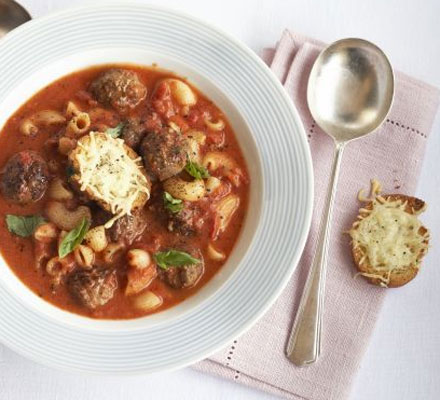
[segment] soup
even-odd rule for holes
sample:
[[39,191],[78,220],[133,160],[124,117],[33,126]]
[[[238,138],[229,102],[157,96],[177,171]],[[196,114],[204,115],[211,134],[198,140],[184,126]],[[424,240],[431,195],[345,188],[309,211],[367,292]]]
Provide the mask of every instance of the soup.
[[0,252],[14,273],[38,296],[65,310],[94,318],[113,319],[135,318],[163,310],[185,300],[210,280],[226,261],[238,237],[245,217],[250,183],[245,162],[231,126],[219,108],[184,79],[157,68],[128,65],[106,65],[82,70],[61,78],[43,89],[26,102],[6,123],[0,135],[0,220]]

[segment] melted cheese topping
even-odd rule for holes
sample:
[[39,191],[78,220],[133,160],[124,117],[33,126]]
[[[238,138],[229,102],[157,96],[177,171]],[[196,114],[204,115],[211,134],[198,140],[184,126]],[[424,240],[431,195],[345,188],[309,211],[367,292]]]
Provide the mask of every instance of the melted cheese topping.
[[396,269],[403,269],[410,266],[418,266],[421,253],[427,250],[428,233],[423,235],[418,232],[422,225],[415,214],[411,214],[405,211],[406,203],[399,200],[388,200],[379,196],[373,202],[372,210],[361,209],[363,216],[353,226],[349,233],[352,237],[355,248],[360,248],[364,256],[360,263],[367,261],[375,271],[375,273],[360,273],[364,276],[381,279],[384,285],[388,285],[391,272]]
[[106,223],[105,228],[110,228],[115,220],[131,212],[133,205],[140,193],[145,193],[149,199],[150,194],[148,181],[141,170],[140,157],[134,160],[128,155],[124,145],[124,141],[99,132],[91,132],[88,136],[90,140],[77,142],[81,150],[76,153],[76,158],[80,171],[80,190],[90,192],[96,199],[108,204],[115,217]]
[[362,202],[367,202],[371,201],[381,192],[382,188],[381,183],[377,180],[372,178],[371,183],[370,196],[369,198],[365,197],[364,192],[365,194],[365,189],[363,189],[359,190],[358,195],[358,200]]

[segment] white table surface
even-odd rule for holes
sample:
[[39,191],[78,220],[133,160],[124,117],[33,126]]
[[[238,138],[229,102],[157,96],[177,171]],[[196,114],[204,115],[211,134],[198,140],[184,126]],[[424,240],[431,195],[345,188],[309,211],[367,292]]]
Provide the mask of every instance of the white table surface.
[[[213,2],[201,0],[157,0],[148,2],[167,5],[189,12],[228,31],[257,51],[276,42],[285,26],[326,41],[351,36],[366,38],[376,43],[386,51],[396,68],[440,87],[440,0],[434,0],[331,0],[270,0],[252,1],[224,0]],[[352,400],[413,399],[436,400],[440,398],[440,275],[438,238],[440,233],[440,208],[437,204],[440,197],[440,115],[430,138],[421,179],[419,183],[418,195],[431,205],[424,218],[431,230],[433,247],[418,278],[405,288],[390,291],[352,391]],[[276,397],[228,381],[204,375],[187,368],[176,372],[134,377],[88,377],[60,372],[43,367],[27,360],[0,345],[0,400],[62,400],[177,399],[182,400],[215,399],[272,399]],[[77,0],[21,0],[35,18],[51,11],[82,3]]]

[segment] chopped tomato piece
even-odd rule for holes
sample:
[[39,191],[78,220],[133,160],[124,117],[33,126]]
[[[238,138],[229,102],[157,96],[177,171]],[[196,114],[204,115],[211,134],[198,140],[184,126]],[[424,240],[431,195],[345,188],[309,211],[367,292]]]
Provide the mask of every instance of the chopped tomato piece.
[[195,127],[198,123],[200,119],[201,115],[199,111],[195,109],[191,109],[187,117],[187,120],[189,124],[193,127]]
[[221,147],[224,145],[225,141],[225,136],[224,131],[210,131],[207,136],[206,140],[207,144],[212,144],[216,146],[217,147]]
[[165,118],[169,118],[177,113],[173,103],[170,88],[167,82],[162,82],[158,84],[155,90],[152,101],[152,105],[155,111],[161,115]]

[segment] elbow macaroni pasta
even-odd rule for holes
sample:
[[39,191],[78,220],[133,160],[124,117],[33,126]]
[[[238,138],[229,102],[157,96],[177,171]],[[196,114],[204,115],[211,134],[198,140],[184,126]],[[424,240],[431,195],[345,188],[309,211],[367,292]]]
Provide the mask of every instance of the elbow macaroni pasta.
[[54,241],[58,238],[58,230],[54,223],[46,223],[39,226],[38,226],[34,232],[34,236],[35,240],[36,240],[43,243],[50,243]]
[[59,178],[55,178],[51,183],[48,190],[48,194],[52,199],[60,201],[64,201],[73,199],[73,192],[69,190],[64,186],[64,182]]
[[242,170],[238,166],[235,160],[233,159],[226,153],[217,151],[212,151],[214,152],[209,152],[204,156],[202,164],[206,168],[210,171],[214,171],[221,168],[223,175],[231,181],[233,185],[237,187],[240,185],[240,181],[244,178]]
[[231,194],[221,199],[215,206],[216,214],[216,227],[217,229],[216,234],[224,232],[228,226],[239,206],[240,202],[240,198],[235,194]]
[[217,151],[207,152],[203,159],[203,166],[211,171],[214,171],[222,167],[227,173],[237,167],[235,162],[227,153]]
[[207,253],[209,257],[213,260],[217,261],[221,261],[225,259],[226,257],[226,255],[222,252],[215,248],[212,244],[210,242],[207,248]]
[[61,258],[55,256],[48,261],[46,265],[46,272],[53,278],[52,281],[54,285],[59,285],[63,277],[74,267],[74,263],[72,258],[68,256]]
[[195,94],[192,90],[187,84],[180,80],[171,78],[169,78],[162,81],[167,83],[170,87],[171,93],[174,98],[180,105],[185,106],[191,106],[196,104],[197,98]]
[[127,252],[127,258],[129,266],[133,267],[137,269],[142,269],[146,268],[150,265],[152,261],[150,255],[147,251],[140,249],[132,249]]
[[93,265],[95,258],[95,254],[92,248],[89,247],[85,245],[78,245],[74,250],[74,254],[75,260],[82,268],[89,269],[93,267]]
[[89,130],[91,123],[90,117],[88,113],[82,112],[72,118],[67,125],[66,130],[66,136],[78,137],[83,135]]
[[194,140],[200,145],[204,145],[206,141],[206,135],[203,131],[197,130],[188,130],[186,134],[189,139],[193,139]]
[[208,128],[209,129],[213,131],[220,131],[224,129],[225,128],[225,124],[223,120],[222,119],[218,119],[216,122],[212,122],[209,118],[205,118],[204,121],[205,124]]
[[199,164],[201,163],[201,160],[200,147],[198,143],[195,139],[191,138],[187,138],[188,148],[188,156],[190,160]]
[[40,126],[46,126],[65,123],[66,119],[62,114],[57,111],[53,110],[44,110],[36,112],[29,117],[23,120],[20,125],[20,132],[28,136],[37,134]]
[[66,106],[65,114],[66,118],[70,120],[71,119],[76,116],[80,114],[81,112],[78,107],[73,101],[69,101]]
[[38,133],[38,127],[32,122],[30,118],[27,118],[23,120],[20,125],[20,132],[26,136],[32,136]]
[[164,190],[169,193],[175,198],[188,201],[197,201],[204,197],[205,193],[205,185],[204,181],[200,179],[188,182],[181,179],[177,177],[173,177],[166,180],[163,184]]
[[208,194],[212,194],[215,190],[219,188],[221,184],[221,180],[216,177],[212,176],[208,177],[205,184],[206,191]]
[[50,201],[46,207],[46,214],[49,220],[55,224],[58,228],[62,230],[69,231],[75,228],[81,221],[84,217],[91,221],[91,212],[89,208],[85,206],[80,206],[75,210],[68,210],[64,204],[60,202],[56,201]]
[[163,299],[151,291],[147,291],[137,296],[134,300],[134,306],[139,309],[143,311],[147,311],[152,310],[158,307],[162,304]]
[[100,225],[93,228],[88,231],[84,239],[86,244],[90,247],[96,252],[100,252],[104,250],[108,245],[108,241],[106,235],[104,226]]

